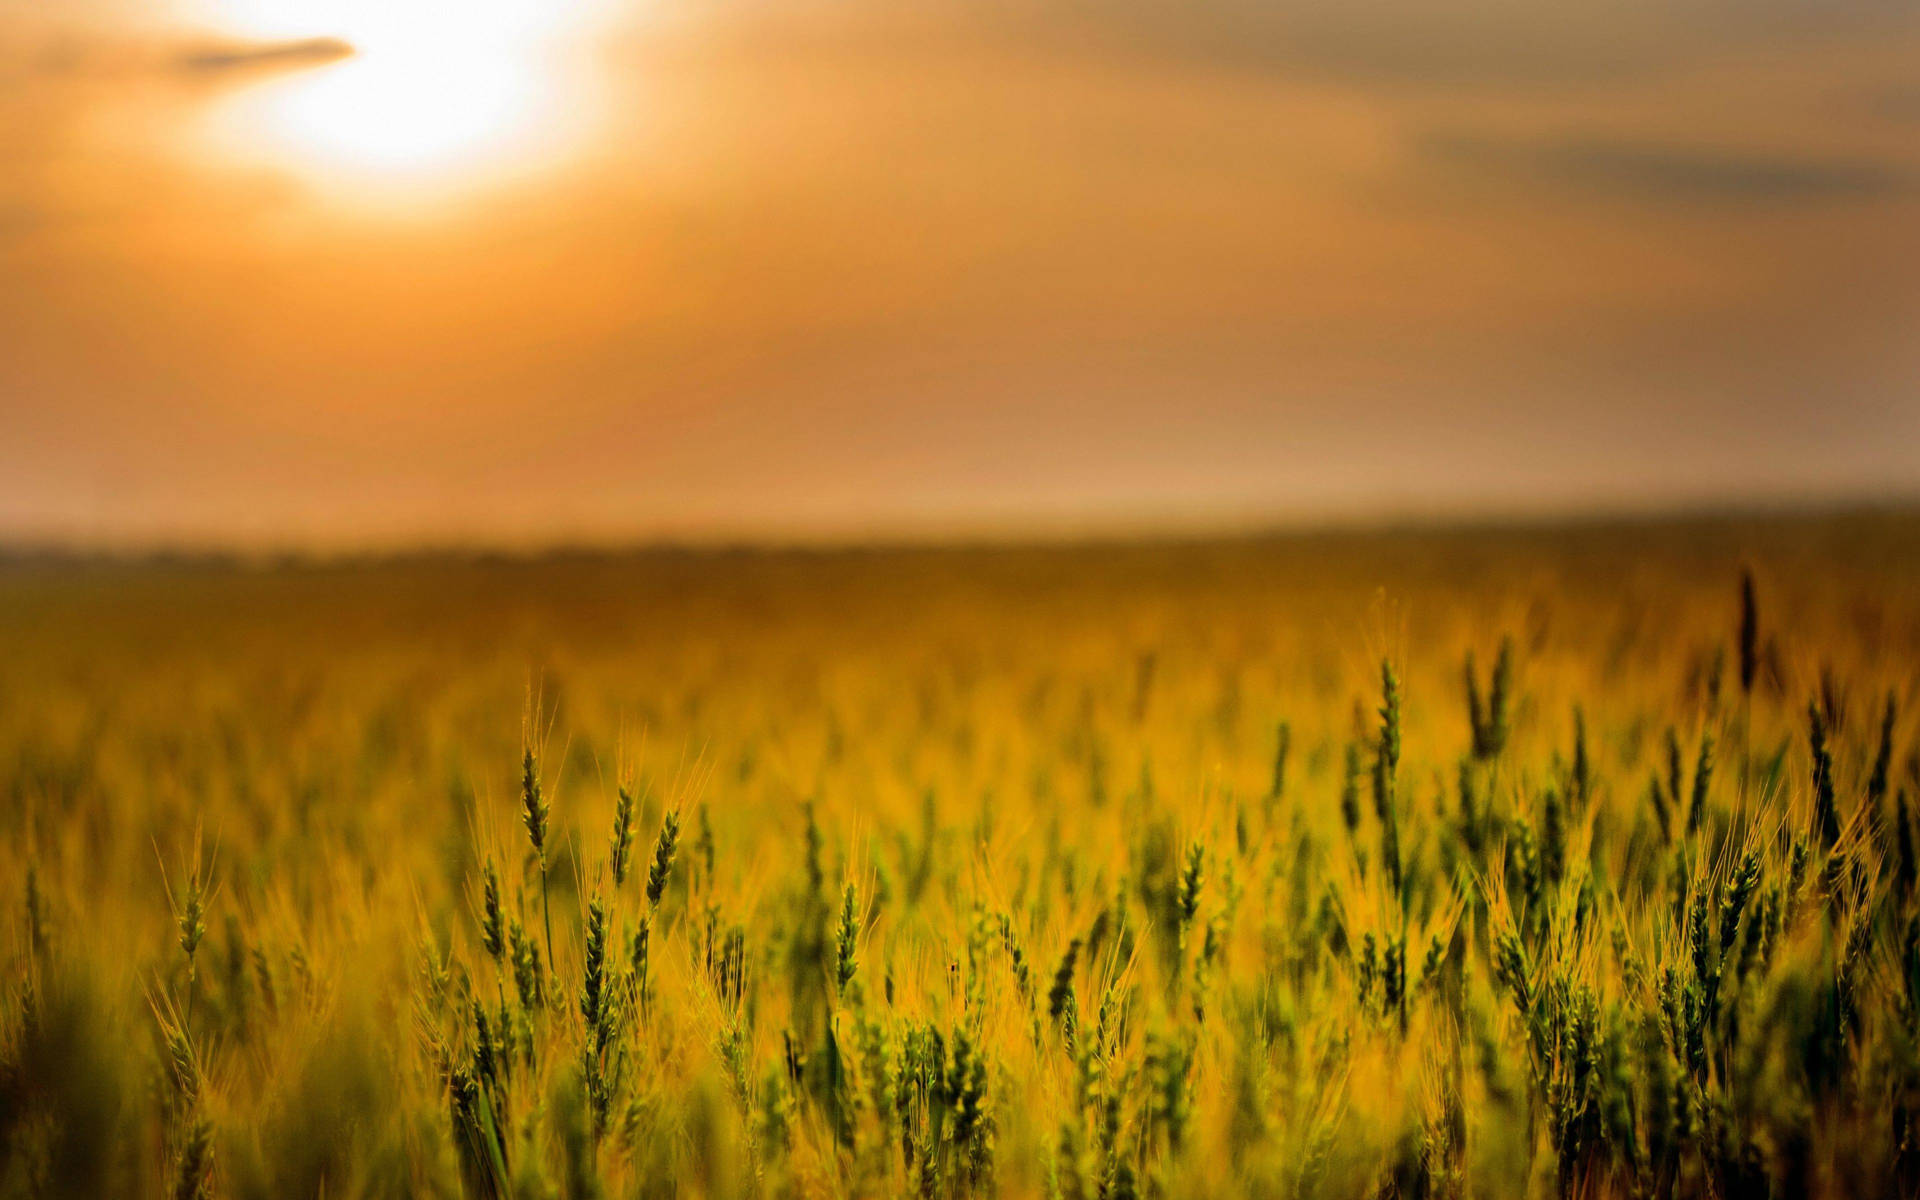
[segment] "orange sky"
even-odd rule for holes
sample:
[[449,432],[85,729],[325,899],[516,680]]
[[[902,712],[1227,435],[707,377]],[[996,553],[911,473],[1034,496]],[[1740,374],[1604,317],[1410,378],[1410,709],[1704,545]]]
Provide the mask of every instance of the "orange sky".
[[1920,10],[1894,3],[1761,0],[1352,0],[1348,3],[786,0],[747,2],[451,0],[0,0],[0,539],[313,545],[706,535],[799,536],[1153,525],[1907,494],[1920,478]]

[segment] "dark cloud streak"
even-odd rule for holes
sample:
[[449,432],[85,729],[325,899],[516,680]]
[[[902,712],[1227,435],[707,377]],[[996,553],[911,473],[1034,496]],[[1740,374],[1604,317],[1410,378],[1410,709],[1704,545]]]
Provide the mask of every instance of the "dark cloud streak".
[[1416,144],[1426,161],[1473,172],[1587,192],[1626,195],[1649,201],[1738,205],[1810,203],[1872,199],[1913,194],[1917,182],[1912,171],[1889,162],[1819,158],[1589,137],[1569,137],[1522,140],[1448,131],[1423,135]]
[[355,52],[351,44],[336,38],[310,38],[296,41],[207,46],[186,50],[174,62],[183,71],[198,74],[217,74],[237,71],[293,69],[322,65],[350,56]]

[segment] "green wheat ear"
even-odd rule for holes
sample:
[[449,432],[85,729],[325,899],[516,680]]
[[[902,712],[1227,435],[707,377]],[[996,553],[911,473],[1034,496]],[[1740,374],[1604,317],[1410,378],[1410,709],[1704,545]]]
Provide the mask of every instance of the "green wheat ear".
[[545,869],[550,807],[544,797],[535,752],[530,742],[523,748],[522,771],[520,785],[522,804],[522,820],[533,850],[539,858],[542,874]]
[[623,784],[618,787],[614,821],[610,840],[609,863],[616,888],[624,884],[628,871],[633,834],[634,795],[631,789]]
[[1390,660],[1383,660],[1381,666],[1382,703],[1378,711],[1380,721],[1373,776],[1373,797],[1376,814],[1381,826],[1380,856],[1388,885],[1395,895],[1404,899],[1404,865],[1400,848],[1399,819],[1396,802],[1397,772],[1401,754],[1401,703],[1398,677]]
[[1574,803],[1577,811],[1591,799],[1592,771],[1588,750],[1585,717],[1582,707],[1575,704],[1573,716],[1574,740],[1572,769],[1572,787],[1570,798]]
[[857,939],[859,933],[855,887],[850,881],[844,888],[839,924],[836,933],[835,960],[835,977],[836,987],[844,991],[852,981],[858,964],[856,955]]
[[1715,765],[1715,744],[1712,734],[1708,732],[1702,734],[1695,770],[1688,819],[1688,833],[1692,834],[1698,832],[1705,813]]
[[481,933],[483,950],[498,963],[503,960],[507,946],[499,878],[493,861],[490,857],[483,866],[483,888]]
[[1286,788],[1288,760],[1292,742],[1292,732],[1290,724],[1284,720],[1278,723],[1276,734],[1276,747],[1268,798],[1271,802],[1284,799]]
[[1476,761],[1486,762],[1498,757],[1506,746],[1510,729],[1509,709],[1511,701],[1513,662],[1513,647],[1511,637],[1502,639],[1490,678],[1488,691],[1483,704],[1473,654],[1468,652],[1464,671],[1471,740],[1471,754]]
[[1758,664],[1758,619],[1755,586],[1752,573],[1750,569],[1742,571],[1741,586],[1741,608],[1739,628],[1739,666],[1742,692],[1750,696],[1757,676]]
[[176,897],[162,861],[161,866],[162,883],[172,910],[177,942],[186,962],[186,998],[182,1021],[183,1028],[191,1025],[194,1002],[198,990],[197,951],[206,934],[205,915],[210,882],[203,863],[200,836],[196,831],[193,853],[186,872],[181,893]]
[[1885,698],[1876,751],[1866,791],[1866,802],[1876,812],[1888,793],[1892,760],[1894,752],[1894,731],[1897,715],[1897,701],[1894,693],[1890,690]]
[[1401,713],[1398,677],[1390,661],[1383,659],[1381,667],[1382,702],[1380,710],[1380,738],[1378,752],[1386,767],[1389,779],[1398,766],[1401,752]]
[[1363,771],[1360,746],[1352,741],[1345,745],[1343,783],[1340,801],[1340,809],[1344,823],[1357,848],[1358,829],[1361,817],[1359,802],[1360,781]]
[[522,820],[535,856],[539,877],[548,972],[555,970],[552,943],[552,929],[548,883],[548,842],[550,807],[543,793],[538,760],[534,746],[539,720],[539,708],[530,707],[524,739],[520,785]]
[[198,1118],[192,1124],[179,1154],[171,1194],[173,1200],[202,1200],[211,1195],[213,1166],[212,1126],[205,1118]]
[[629,984],[635,1009],[644,1017],[648,1013],[650,996],[649,967],[652,913],[643,915],[630,936],[628,956]]
[[49,946],[48,920],[45,900],[40,887],[37,861],[30,859],[26,870],[24,904],[27,922],[29,954],[36,963],[43,962],[47,955]]
[[1056,1022],[1060,1022],[1067,1013],[1074,1000],[1073,985],[1077,961],[1082,945],[1081,939],[1077,937],[1071,939],[1053,975],[1052,983],[1048,992],[1048,1015]]
[[1826,719],[1819,702],[1815,701],[1808,705],[1809,739],[1814,807],[1814,831],[1823,847],[1831,849],[1840,836],[1840,821],[1836,805],[1832,754],[1829,746]]
[[650,908],[658,906],[664,894],[669,881],[676,854],[680,833],[680,820],[678,809],[668,809],[664,815],[661,828],[657,838],[646,884],[646,897]]
[[1205,849],[1201,842],[1196,841],[1188,847],[1185,864],[1180,877],[1176,898],[1176,912],[1182,933],[1193,924],[1198,912],[1204,876]]

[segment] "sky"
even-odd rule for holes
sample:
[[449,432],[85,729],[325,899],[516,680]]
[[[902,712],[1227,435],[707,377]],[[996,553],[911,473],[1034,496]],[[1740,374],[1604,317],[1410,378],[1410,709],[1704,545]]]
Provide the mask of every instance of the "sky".
[[1098,531],[1912,498],[1920,481],[1920,8],[1894,0],[909,0],[0,0],[0,541],[98,546],[339,546]]

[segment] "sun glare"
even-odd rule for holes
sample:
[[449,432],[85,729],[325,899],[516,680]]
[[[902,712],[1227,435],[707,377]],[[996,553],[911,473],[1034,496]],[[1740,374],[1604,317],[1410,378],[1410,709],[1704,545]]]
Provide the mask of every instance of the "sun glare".
[[238,91],[219,117],[225,143],[241,155],[269,158],[320,185],[367,201],[427,195],[468,188],[496,173],[524,172],[557,153],[580,109],[576,83],[555,65],[565,40],[579,33],[590,6],[526,0],[330,0],[227,0],[219,20],[234,36],[266,40],[327,36],[350,43],[354,53],[341,61],[277,76]]
[[366,168],[386,173],[434,173],[467,164],[538,123],[542,99],[538,76],[510,54],[413,55],[374,48],[329,68],[278,82],[263,98],[266,122],[279,139],[333,167]]

